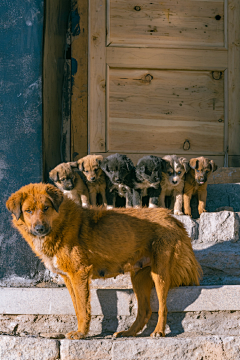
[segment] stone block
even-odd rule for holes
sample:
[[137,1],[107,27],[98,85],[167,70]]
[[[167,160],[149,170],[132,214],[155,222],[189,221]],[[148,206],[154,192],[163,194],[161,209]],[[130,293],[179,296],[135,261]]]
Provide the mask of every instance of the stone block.
[[174,217],[183,223],[186,229],[189,236],[193,240],[194,240],[198,239],[199,233],[199,226],[198,221],[195,220],[190,217],[191,216],[185,215],[174,215]]
[[218,208],[224,206],[228,206],[233,208],[235,212],[239,212],[240,210],[240,183],[237,183],[233,184],[216,184],[208,185],[207,190],[207,197],[206,210],[210,212],[214,212]]
[[200,242],[213,242],[218,243],[216,242],[230,241],[235,242],[239,240],[239,223],[238,216],[234,212],[226,211],[220,211],[222,212],[206,213],[202,213],[200,217],[199,230],[199,238]]
[[59,359],[59,342],[54,340],[48,340],[36,338],[15,337],[11,336],[0,336],[0,359],[7,360],[30,360],[34,359],[39,360],[55,360]]
[[60,359],[63,360],[112,360],[113,358],[112,353],[112,349],[113,341],[109,340],[103,340],[105,339],[98,340],[81,340],[77,341],[65,340],[61,340],[61,355]]

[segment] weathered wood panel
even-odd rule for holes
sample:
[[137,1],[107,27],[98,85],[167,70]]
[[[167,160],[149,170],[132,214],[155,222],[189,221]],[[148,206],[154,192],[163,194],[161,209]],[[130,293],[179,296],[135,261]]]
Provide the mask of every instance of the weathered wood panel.
[[136,4],[127,0],[109,0],[108,12],[107,13],[109,24],[108,45],[116,45],[145,46],[149,47],[154,46],[160,47],[165,46],[203,47],[207,46],[220,47],[224,47],[224,0],[174,0],[154,1],[138,0]]
[[71,55],[72,57],[72,87],[71,110],[71,160],[73,161],[88,154],[88,0],[74,0],[72,3],[72,22],[74,18],[72,33]]
[[[184,142],[188,140],[190,144],[189,152],[194,153],[199,152],[217,154],[223,153],[224,131],[224,83],[223,74],[203,71],[171,71],[115,69],[109,69],[109,105],[108,146],[109,151],[152,152],[177,152],[182,151]],[[216,76],[220,76],[220,80],[214,80]]]
[[106,127],[105,108],[106,68],[105,56],[106,34],[106,25],[105,0],[91,0],[89,3],[90,18],[89,27],[89,64],[90,68],[89,79],[89,109],[88,113],[89,119],[89,140],[90,152],[103,152],[106,150],[105,145],[105,131]]

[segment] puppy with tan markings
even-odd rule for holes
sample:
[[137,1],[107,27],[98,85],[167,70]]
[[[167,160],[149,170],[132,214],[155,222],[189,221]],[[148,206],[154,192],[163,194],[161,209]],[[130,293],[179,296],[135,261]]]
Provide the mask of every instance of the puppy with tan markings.
[[73,169],[76,168],[75,163],[68,162],[66,163],[62,163],[57,166],[49,172],[49,177],[60,190],[67,196],[78,204],[84,207],[89,207],[89,195],[88,190],[86,186],[78,173]]
[[206,211],[207,186],[207,182],[209,175],[213,172],[217,170],[217,166],[212,159],[210,160],[204,157],[200,157],[196,158],[192,158],[189,162],[191,170],[187,173],[184,188],[184,211],[185,215],[191,216],[191,209],[190,202],[193,195],[198,195],[198,209],[199,215]]
[[103,159],[102,155],[87,155],[76,162],[79,169],[83,174],[89,191],[90,201],[91,205],[96,206],[97,204],[97,195],[100,194],[102,198],[102,202],[104,206],[107,206],[106,191],[106,182],[105,175],[100,166]]
[[78,331],[72,331],[65,336],[69,339],[80,339],[86,336],[89,329],[91,316],[90,297],[90,278],[109,277],[115,276],[124,271],[130,271],[133,287],[138,303],[138,309],[137,318],[129,330],[115,333],[115,337],[124,336],[135,336],[144,326],[148,321],[151,315],[150,298],[151,290],[154,282],[159,302],[158,321],[156,327],[151,336],[156,337],[164,336],[167,317],[167,296],[169,288],[182,285],[199,284],[199,277],[201,269],[192,250],[191,241],[182,223],[170,215],[169,211],[165,209],[124,209],[108,210],[101,208],[83,209],[63,195],[61,191],[52,185],[46,184],[29,184],[10,196],[6,204],[7,208],[12,214],[12,224],[19,231],[35,253],[44,263],[48,269],[62,276],[70,293],[76,313],[78,324]]
[[174,209],[174,215],[183,215],[183,194],[185,175],[189,169],[189,165],[187,159],[183,157],[179,157],[179,158],[175,155],[168,155],[163,157],[166,163],[166,170],[162,174],[162,179],[160,184],[161,186],[161,193],[159,197],[159,206],[165,208],[165,197],[170,195],[171,199],[170,209]]

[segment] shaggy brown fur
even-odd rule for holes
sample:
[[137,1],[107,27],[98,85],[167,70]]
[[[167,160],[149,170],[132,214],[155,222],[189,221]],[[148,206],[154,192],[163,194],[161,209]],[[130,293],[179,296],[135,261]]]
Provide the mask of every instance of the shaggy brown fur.
[[49,177],[60,190],[67,196],[78,204],[84,207],[89,207],[89,193],[87,188],[80,176],[73,168],[76,168],[75,163],[67,162],[69,163],[62,163],[57,166],[49,172]]
[[87,155],[76,162],[79,169],[85,176],[86,182],[89,192],[91,205],[96,206],[97,204],[97,194],[101,194],[103,206],[107,206],[106,191],[106,182],[105,175],[100,166],[101,162],[104,158],[100,155]]
[[85,337],[89,329],[91,315],[89,286],[91,278],[108,277],[115,276],[126,271],[130,271],[134,291],[138,301],[138,313],[135,321],[129,330],[115,333],[115,336],[135,336],[144,326],[151,316],[150,293],[154,282],[159,302],[159,315],[158,322],[152,336],[156,337],[165,335],[165,328],[167,316],[166,300],[169,288],[181,285],[199,284],[200,267],[195,257],[191,246],[191,242],[182,223],[172,217],[167,209],[126,209],[106,210],[102,208],[84,209],[62,195],[61,191],[51,185],[41,183],[28,185],[11,195],[6,204],[9,211],[13,213],[12,218],[13,226],[17,228],[32,249],[42,260],[47,268],[62,276],[71,295],[78,321],[78,330],[69,333],[65,336],[70,339],[80,339]]
[[193,158],[189,161],[190,169],[186,176],[184,187],[184,211],[185,215],[191,215],[191,209],[190,202],[193,195],[198,195],[198,211],[200,216],[205,210],[206,205],[207,193],[207,181],[209,176],[211,172],[217,171],[217,166],[214,161],[203,157]]
[[162,179],[160,184],[161,186],[161,192],[159,198],[159,206],[165,208],[165,197],[170,195],[171,199],[170,209],[174,209],[174,215],[183,215],[183,192],[185,176],[186,173],[189,169],[189,165],[187,159],[182,157],[179,158],[175,155],[168,155],[162,158],[166,163],[166,170],[162,174]]

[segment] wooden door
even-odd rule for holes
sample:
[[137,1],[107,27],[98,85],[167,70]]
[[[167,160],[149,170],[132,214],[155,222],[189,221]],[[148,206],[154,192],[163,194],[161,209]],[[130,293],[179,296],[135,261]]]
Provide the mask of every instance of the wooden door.
[[135,160],[147,154],[163,155],[168,154],[184,155],[189,158],[202,155],[214,158],[219,165],[227,164],[228,156],[231,156],[231,165],[235,165],[233,158],[240,155],[239,146],[240,95],[239,54],[239,22],[240,6],[237,0],[167,0],[159,1],[133,0],[90,0],[89,5],[89,30],[88,135],[89,153],[102,153],[106,155],[117,152],[125,153]]

